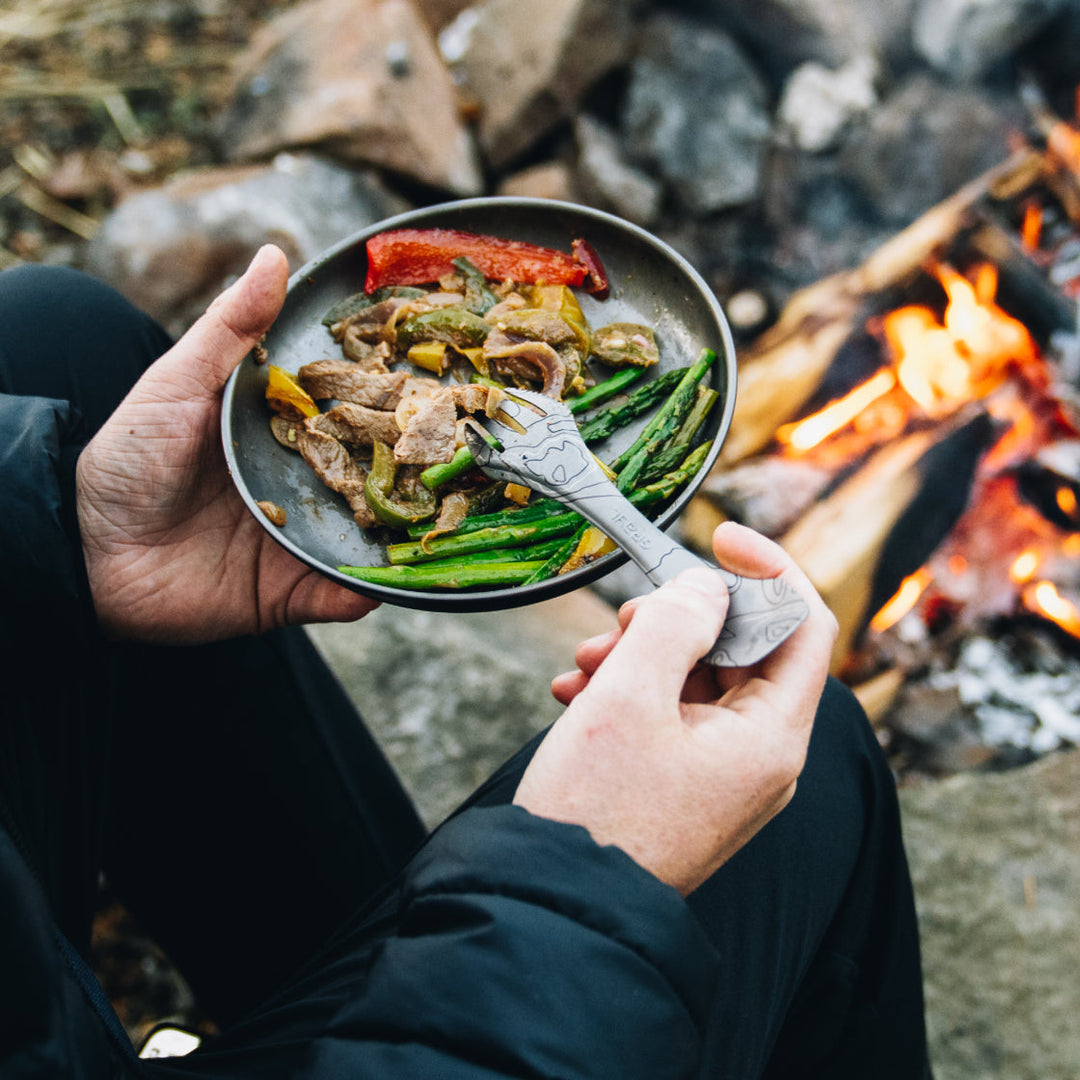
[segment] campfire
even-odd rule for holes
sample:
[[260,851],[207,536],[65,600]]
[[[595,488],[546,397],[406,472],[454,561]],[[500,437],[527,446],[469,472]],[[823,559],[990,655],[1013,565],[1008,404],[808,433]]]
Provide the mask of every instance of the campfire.
[[[956,696],[962,666],[976,658],[1002,669],[1006,658],[985,655],[1022,633],[1039,642],[1041,674],[1060,673],[1080,652],[1080,321],[1080,100],[1077,122],[1055,118],[1029,86],[1033,135],[1002,165],[974,181],[879,248],[862,266],[809,287],[793,297],[778,321],[744,357],[740,369],[740,395],[729,442],[685,522],[690,540],[702,547],[717,520],[733,516],[778,539],[804,567],[841,622],[833,670],[854,687],[875,719],[885,718],[918,688],[946,686]],[[1045,723],[1035,716],[1027,743],[1049,746],[1080,738],[1075,722]],[[1080,705],[1080,665],[1074,676]]]

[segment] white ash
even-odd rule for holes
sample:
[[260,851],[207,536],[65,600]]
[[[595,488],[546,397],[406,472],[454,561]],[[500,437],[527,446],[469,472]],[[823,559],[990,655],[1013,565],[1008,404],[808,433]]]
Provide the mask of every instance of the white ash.
[[1045,648],[1037,649],[1037,665],[1033,667],[1031,655],[1013,639],[996,640],[979,636],[971,638],[961,646],[956,665],[952,670],[934,673],[926,682],[936,689],[955,689],[961,701],[972,711],[987,745],[1011,746],[1038,754],[1046,753],[1065,744],[1080,744],[1080,661]]

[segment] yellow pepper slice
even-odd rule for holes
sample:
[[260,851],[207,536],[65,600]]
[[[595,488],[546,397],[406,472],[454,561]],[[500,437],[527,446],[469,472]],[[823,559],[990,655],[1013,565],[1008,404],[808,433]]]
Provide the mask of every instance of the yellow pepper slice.
[[268,380],[265,393],[266,399],[272,409],[281,415],[292,419],[316,416],[320,410],[315,402],[299,383],[294,375],[284,369],[271,364],[268,368]]
[[438,375],[442,375],[447,366],[446,343],[438,341],[423,341],[412,345],[407,352],[407,358],[412,364]]

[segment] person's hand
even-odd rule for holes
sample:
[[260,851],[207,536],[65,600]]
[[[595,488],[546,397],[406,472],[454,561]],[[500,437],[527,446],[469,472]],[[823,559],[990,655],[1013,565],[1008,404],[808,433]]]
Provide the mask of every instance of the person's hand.
[[727,593],[719,574],[706,569],[687,571],[651,594],[631,601],[619,611],[619,629],[581,644],[575,658],[580,670],[555,678],[552,692],[567,708],[541,744],[521,780],[514,801],[534,814],[585,826],[598,843],[616,845],[660,879],[687,894],[699,885],[791,800],[803,763],[836,632],[836,621],[791,559],[775,544],[740,526],[725,522],[714,534],[714,550],[721,565],[748,577],[782,577],[810,603],[810,617],[784,644],[752,669],[717,669],[697,663],[718,637],[727,608]]
[[172,643],[196,643],[308,622],[353,620],[376,605],[304,566],[273,540],[243,504],[227,472],[220,436],[220,395],[230,373],[270,326],[283,305],[288,274],[287,260],[279,249],[267,245],[258,252],[245,274],[213,302],[206,313],[172,349],[152,365],[80,455],[76,477],[76,502],[87,570],[97,616],[104,630],[113,637]]

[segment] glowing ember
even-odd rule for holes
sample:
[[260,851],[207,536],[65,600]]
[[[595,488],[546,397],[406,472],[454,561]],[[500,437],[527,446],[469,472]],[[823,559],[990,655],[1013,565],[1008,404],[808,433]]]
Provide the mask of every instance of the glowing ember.
[[926,568],[921,568],[903,580],[899,588],[892,598],[876,613],[870,623],[871,629],[878,632],[883,631],[894,625],[913,608],[932,578],[931,572]]
[[1040,245],[1042,230],[1042,211],[1037,201],[1033,199],[1028,201],[1025,205],[1021,231],[1021,238],[1023,246],[1029,251],[1037,251]]
[[1073,636],[1080,637],[1080,610],[1069,600],[1061,595],[1051,582],[1042,581],[1027,586],[1022,593],[1022,601],[1029,611],[1047,618]]
[[1057,122],[1051,128],[1047,136],[1047,147],[1051,154],[1065,167],[1074,173],[1080,174],[1080,131],[1068,123],[1062,122]]
[[1055,500],[1059,508],[1066,517],[1075,518],[1078,507],[1078,502],[1077,497],[1072,488],[1065,486],[1060,486],[1055,493]]
[[1010,578],[1018,584],[1029,581],[1038,569],[1040,562],[1038,553],[1029,549],[1016,558],[1010,568]]

